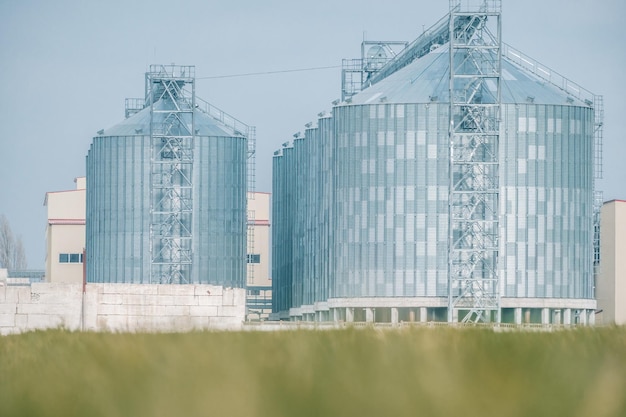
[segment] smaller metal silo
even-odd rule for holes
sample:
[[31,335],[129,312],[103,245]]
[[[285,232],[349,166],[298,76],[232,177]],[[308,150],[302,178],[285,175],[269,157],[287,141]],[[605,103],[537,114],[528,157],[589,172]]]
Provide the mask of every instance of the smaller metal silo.
[[191,66],[166,66],[154,65],[146,75],[146,95],[144,100],[135,100],[133,108],[127,110],[127,119],[113,127],[100,131],[93,141],[87,157],[87,279],[92,282],[161,283],[206,283],[236,287],[245,287],[247,158],[249,137],[252,131],[249,127],[195,96],[195,68]]

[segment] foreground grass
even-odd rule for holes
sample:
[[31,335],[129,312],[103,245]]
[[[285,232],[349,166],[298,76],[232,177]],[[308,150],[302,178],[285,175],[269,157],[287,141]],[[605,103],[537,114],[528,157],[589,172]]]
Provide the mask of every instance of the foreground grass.
[[626,328],[586,329],[548,333],[494,333],[488,329],[433,329],[304,331],[223,333],[139,334],[73,333],[59,330],[0,337],[0,416],[225,416],[323,416],[606,416],[626,416]]

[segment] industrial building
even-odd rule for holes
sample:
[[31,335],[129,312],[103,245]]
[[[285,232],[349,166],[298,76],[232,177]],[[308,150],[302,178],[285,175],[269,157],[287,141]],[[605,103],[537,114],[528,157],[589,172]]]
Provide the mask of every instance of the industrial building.
[[86,177],[78,177],[74,179],[76,186],[74,190],[47,192],[43,203],[47,208],[46,246],[46,259],[45,282],[71,283],[82,283],[84,274],[83,265],[83,254],[85,247],[86,186]]
[[597,274],[597,296],[599,316],[598,322],[602,324],[609,324],[626,325],[626,319],[626,200],[613,200],[604,203],[601,210],[600,259],[599,270]]
[[86,251],[87,282],[175,284],[210,284],[243,289],[246,283],[246,195],[248,188],[248,160],[254,152],[254,129],[197,97],[195,93],[195,66],[152,65],[145,75],[145,98],[126,100],[126,119],[111,128],[100,130],[93,140],[87,156]]
[[331,113],[320,113],[316,123],[308,123],[304,132],[275,152],[273,160],[272,239],[273,317],[282,320],[387,322],[420,321],[582,324],[595,321],[594,256],[599,246],[598,220],[599,200],[594,180],[601,174],[602,98],[501,41],[501,1],[485,1],[475,8],[453,0],[448,14],[411,43],[364,41],[361,59],[343,61],[341,100],[334,101]]
[[248,320],[266,320],[270,315],[272,308],[271,300],[272,294],[272,285],[270,273],[270,193],[262,192],[248,192],[248,238],[247,261],[247,298],[246,302],[247,308],[246,316]]

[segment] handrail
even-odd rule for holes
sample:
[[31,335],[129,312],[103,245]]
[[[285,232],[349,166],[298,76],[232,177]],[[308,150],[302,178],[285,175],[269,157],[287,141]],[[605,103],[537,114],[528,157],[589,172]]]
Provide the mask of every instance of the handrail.
[[595,95],[593,93],[555,71],[537,61],[518,50],[507,44],[502,43],[502,56],[511,62],[529,71],[541,79],[560,89],[571,96],[585,102],[588,106],[592,107],[594,103],[594,99]]
[[246,124],[204,100],[196,96],[196,108],[197,108],[206,114],[230,128],[237,134],[237,133],[242,135],[248,137],[250,132],[250,127]]

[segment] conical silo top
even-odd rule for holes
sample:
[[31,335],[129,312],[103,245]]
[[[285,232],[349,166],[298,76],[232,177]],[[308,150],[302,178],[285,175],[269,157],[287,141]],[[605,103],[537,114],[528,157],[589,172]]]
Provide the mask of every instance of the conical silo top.
[[[449,85],[450,63],[449,48],[448,44],[444,44],[373,85],[359,92],[351,98],[351,104],[410,103],[430,103],[434,102],[449,103]],[[589,106],[584,102],[574,98],[566,92],[538,77],[534,74],[508,60],[503,58],[501,64],[501,91],[502,103],[526,103],[531,97],[533,103],[558,105],[563,104]],[[495,91],[497,87],[489,79],[482,88]],[[465,58],[460,55],[453,57],[453,62],[461,62]],[[484,96],[490,96],[489,91],[485,91]]]

